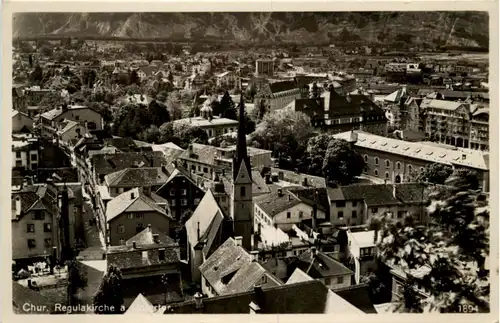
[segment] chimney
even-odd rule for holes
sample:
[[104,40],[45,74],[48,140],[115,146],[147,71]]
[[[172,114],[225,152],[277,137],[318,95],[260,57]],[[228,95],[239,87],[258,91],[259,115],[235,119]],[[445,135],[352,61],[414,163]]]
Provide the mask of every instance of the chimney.
[[306,176],[303,180],[302,185],[305,187],[309,186],[308,185],[308,181]]
[[278,188],[278,196],[281,197],[283,196],[283,193],[282,188]]
[[135,241],[133,241],[133,249],[137,249],[137,245]]
[[203,295],[199,292],[197,292],[194,296],[196,307],[196,309],[200,309],[203,308]]
[[16,214],[18,216],[22,215],[21,214],[21,209],[22,211],[21,205],[22,207],[21,202],[21,200],[19,196],[17,196],[15,200]]
[[142,253],[142,261],[148,261],[148,252],[147,250],[143,250]]
[[261,309],[259,305],[260,303],[261,305],[265,304],[265,295],[263,291],[261,286],[255,286],[254,289],[254,300],[256,301],[252,302],[256,305],[255,307],[258,311],[254,312],[256,313],[261,312]]
[[250,250],[250,255],[251,255],[253,260],[256,261],[260,260],[259,259],[259,251],[257,250],[252,250],[251,252]]
[[239,236],[238,236],[234,238],[236,242],[237,247],[238,246],[242,246],[243,237]]
[[187,151],[188,149],[188,155],[194,154],[193,153],[193,145],[191,144],[189,144]]
[[198,220],[197,225],[197,239],[199,242],[200,238],[200,223]]
[[131,198],[131,200],[135,199],[135,193],[133,192],[131,192],[131,196],[130,194]]
[[165,261],[165,248],[162,248],[158,249],[158,255],[159,261]]

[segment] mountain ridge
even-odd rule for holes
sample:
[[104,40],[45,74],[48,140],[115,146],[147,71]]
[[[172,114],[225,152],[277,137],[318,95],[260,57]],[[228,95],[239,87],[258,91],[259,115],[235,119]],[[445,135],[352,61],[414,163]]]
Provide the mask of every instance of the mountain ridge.
[[262,12],[240,13],[236,12],[226,13],[140,13],[18,13],[14,15],[13,28],[13,37],[31,37],[43,35],[60,36],[138,38],[180,38],[193,41],[209,38],[240,42],[285,42],[306,43],[311,41],[332,42],[357,40],[372,43],[393,43],[397,41],[418,44],[433,42],[444,45],[478,47],[488,47],[489,18],[486,12],[294,12]]

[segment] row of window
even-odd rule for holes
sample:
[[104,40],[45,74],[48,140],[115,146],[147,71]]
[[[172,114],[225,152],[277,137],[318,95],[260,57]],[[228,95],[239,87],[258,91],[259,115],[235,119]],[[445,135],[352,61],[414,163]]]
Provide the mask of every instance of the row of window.
[[[39,155],[31,153],[33,154],[30,154],[30,160],[33,161],[37,161],[38,157],[38,156]],[[16,151],[16,159],[18,159],[22,158],[22,152],[20,151]]]
[[[193,172],[197,171],[198,170],[200,173],[202,169],[201,166],[197,166],[199,167],[197,169],[196,166],[195,165],[191,165],[191,168]],[[203,167],[203,173],[208,173],[209,171],[208,167]]]
[[[188,204],[188,200],[186,199],[182,199],[180,200],[181,202],[181,206],[187,206]],[[176,206],[176,199],[172,199],[171,201],[170,199],[170,205],[172,206]],[[195,198],[194,201],[194,205],[198,205],[200,200],[199,198]]]
[[[344,212],[342,211],[338,211],[337,214],[338,219],[341,221],[342,221],[344,216]],[[355,210],[353,210],[351,214],[351,218],[356,219],[357,217],[357,211]],[[362,215],[362,212],[361,213]]]
[[[144,230],[147,227],[142,223],[138,223],[136,226],[136,233],[138,233]],[[121,234],[125,233],[125,226],[123,225],[118,225],[117,230],[117,232]]]
[[[177,190],[175,188],[171,188],[170,191],[170,196],[176,196],[176,194]],[[182,196],[186,196],[187,194],[187,190],[185,189],[181,189],[181,194]]]
[[[343,284],[344,280],[344,277],[342,276],[338,277],[336,277],[336,284]],[[325,281],[325,285],[329,286],[330,285],[332,284],[332,280],[335,278],[326,278]]]
[[[338,208],[342,208],[346,207],[346,201],[337,201],[336,203],[336,207]],[[352,207],[356,207],[358,201],[351,201]]]
[[[51,223],[44,223],[43,226],[43,231],[46,232],[52,232],[52,228]],[[27,226],[27,233],[35,233],[35,224],[28,223]]]
[[[27,242],[28,248],[31,249],[36,248],[36,240],[34,239],[28,239]],[[50,238],[45,238],[44,241],[44,247],[47,248],[51,248],[52,246],[52,239]]]

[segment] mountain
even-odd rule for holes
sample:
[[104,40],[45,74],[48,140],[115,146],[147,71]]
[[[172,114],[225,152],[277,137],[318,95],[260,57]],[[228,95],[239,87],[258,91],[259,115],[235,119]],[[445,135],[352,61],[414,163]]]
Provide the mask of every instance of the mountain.
[[300,43],[346,41],[357,40],[372,43],[388,43],[400,41],[416,44],[434,42],[446,45],[477,47],[488,47],[489,19],[487,12],[451,12],[264,12],[242,13],[18,13],[14,14],[13,37],[31,37],[43,35],[91,37],[153,38],[164,38],[194,40],[209,39],[244,42],[289,42]]

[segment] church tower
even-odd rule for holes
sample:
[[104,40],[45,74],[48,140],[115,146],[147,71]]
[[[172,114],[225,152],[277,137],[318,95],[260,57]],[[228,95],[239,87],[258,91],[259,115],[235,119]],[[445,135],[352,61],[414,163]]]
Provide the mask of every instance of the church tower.
[[246,138],[244,119],[245,112],[243,95],[241,94],[239,110],[239,122],[236,151],[233,160],[232,168],[233,176],[232,175],[233,183],[231,213],[234,225],[234,237],[242,236],[242,245],[248,252],[252,248],[253,214],[252,191],[251,164],[247,153]]

